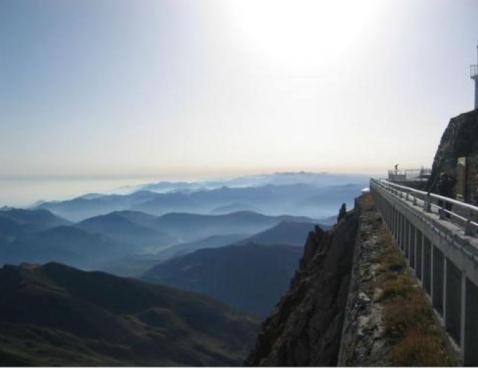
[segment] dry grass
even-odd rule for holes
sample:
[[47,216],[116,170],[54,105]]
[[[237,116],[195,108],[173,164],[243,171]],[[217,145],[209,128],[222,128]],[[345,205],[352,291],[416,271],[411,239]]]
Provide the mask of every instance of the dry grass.
[[408,332],[404,338],[397,343],[392,349],[389,356],[392,365],[401,366],[407,365],[418,366],[451,366],[456,364],[455,362],[447,352],[443,345],[442,338],[437,335],[431,335],[428,333],[417,329],[413,329]]
[[407,297],[414,292],[413,286],[415,282],[410,275],[405,274],[395,275],[391,274],[384,277],[384,281],[381,285],[383,291],[381,300],[398,298],[402,299]]
[[[404,270],[406,266],[405,260],[402,255],[395,251],[395,249],[390,249],[380,260],[381,271],[384,272],[390,271],[395,272],[399,272]],[[396,273],[391,273],[391,275],[396,276]]]
[[391,364],[397,366],[449,366],[458,364],[449,346],[442,330],[435,318],[430,304],[414,278],[407,270],[404,257],[399,251],[392,236],[385,226],[381,225],[378,234],[378,241],[383,250],[380,260],[380,275],[377,286],[382,289],[380,300],[383,306],[384,335],[390,340],[391,346],[388,357]]
[[395,294],[392,300],[390,300],[386,303],[384,309],[384,318],[385,330],[388,336],[400,339],[406,337],[407,333],[416,329],[427,329],[429,324],[433,322],[433,318],[432,311],[427,303],[422,296],[413,290],[407,292],[406,296],[396,296],[400,294]]
[[375,208],[375,203],[372,195],[370,194],[372,193],[366,193],[359,197],[360,205],[360,207],[365,211],[367,211]]
[[389,295],[385,298],[384,309],[384,320],[385,334],[393,341],[393,345],[389,355],[390,362],[394,365],[403,366],[445,366],[456,365],[456,361],[449,349],[442,331],[434,317],[431,307],[423,294],[422,290],[412,285],[408,291],[404,293],[407,281],[400,285],[397,292]]

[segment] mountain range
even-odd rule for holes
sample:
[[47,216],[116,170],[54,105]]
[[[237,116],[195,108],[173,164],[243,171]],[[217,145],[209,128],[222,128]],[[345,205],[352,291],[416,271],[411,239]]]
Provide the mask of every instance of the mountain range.
[[54,263],[49,263],[43,266],[28,265],[16,266],[5,266],[0,269],[0,361],[2,365],[73,365],[77,366],[98,365],[191,365],[240,365],[253,342],[258,325],[257,320],[200,295],[97,272],[85,272]]
[[[314,225],[308,218],[306,222],[300,222],[297,218],[293,221],[289,220],[284,220],[264,231],[255,234],[251,236],[244,234],[213,235],[199,240],[171,245],[153,254],[149,254],[130,256],[109,263],[101,267],[101,269],[121,276],[126,276],[139,277],[150,268],[167,260],[191,253],[199,249],[214,248],[218,248],[235,244],[243,244],[254,243],[264,245],[275,245],[279,244],[286,245],[303,246],[309,232],[314,229]],[[329,226],[320,224],[321,228],[328,230]]]
[[368,179],[364,175],[354,174],[336,174],[325,172],[310,172],[301,171],[297,172],[278,172],[271,174],[264,174],[244,176],[229,179],[225,179],[185,182],[169,182],[165,181],[141,185],[131,189],[131,192],[139,190],[146,190],[161,193],[165,193],[179,190],[191,192],[201,190],[209,190],[224,187],[236,188],[253,187],[257,187],[267,185],[288,185],[302,183],[313,185],[317,187],[321,187],[339,185],[346,183],[365,183]]
[[[285,220],[273,227],[238,242],[239,244],[244,243],[253,243],[267,245],[281,244],[286,245],[303,246],[309,232],[313,231],[315,226],[313,222],[309,222]],[[327,229],[330,227],[326,225],[321,225],[321,228]]]
[[167,214],[159,217],[135,211],[118,211],[84,220],[78,223],[71,223],[45,210],[24,210],[9,209],[0,211],[0,264],[18,264],[23,262],[42,263],[52,261],[59,262],[86,269],[115,269],[114,264],[125,258],[150,254],[150,267],[156,262],[168,258],[154,255],[163,249],[171,250],[174,245],[179,245],[178,252],[185,253],[186,246],[179,243],[189,242],[191,250],[215,244],[204,240],[222,237],[222,243],[216,245],[226,245],[270,228],[285,220],[313,223],[314,219],[291,216],[267,216],[251,212],[240,212],[223,215],[204,215],[181,213]]
[[87,194],[67,201],[45,202],[28,209],[0,208],[0,265],[7,264],[0,269],[0,362],[6,365],[236,365],[242,362],[254,338],[258,326],[256,317],[269,314],[286,290],[302,255],[305,241],[318,222],[317,218],[323,218],[326,225],[335,223],[335,214],[344,197],[352,199],[363,186],[360,178],[350,177],[350,182],[340,182],[326,174],[285,173],[203,183],[163,182],[133,188],[126,194]]
[[142,279],[207,295],[235,307],[240,310],[262,316],[269,314],[289,285],[290,280],[297,268],[299,259],[302,255],[304,249],[298,246],[284,245],[263,245],[250,242],[246,244],[237,244],[224,247],[198,250],[189,254],[171,259],[155,266],[144,274]]
[[136,249],[137,253],[143,253],[151,248],[151,250],[179,242],[177,238],[161,230],[153,224],[157,217],[134,211],[118,211],[106,215],[102,215],[83,220],[74,226],[90,233],[101,234],[107,236],[116,242],[130,244],[130,250]]
[[75,222],[116,211],[138,211],[158,216],[173,212],[182,212],[198,214],[223,214],[240,211],[252,211],[272,215],[288,214],[318,218],[324,218],[335,214],[336,209],[343,202],[352,205],[354,196],[367,184],[368,179],[364,176],[339,175],[304,173],[283,173],[270,175],[246,177],[222,181],[186,183],[182,182],[163,182],[132,188],[132,192],[125,194],[90,194],[63,201],[43,202],[36,207],[50,210],[54,214]]
[[70,222],[53,214],[49,211],[44,209],[27,209],[5,208],[0,210],[0,239],[5,239],[20,233],[37,231],[60,226],[72,224]]

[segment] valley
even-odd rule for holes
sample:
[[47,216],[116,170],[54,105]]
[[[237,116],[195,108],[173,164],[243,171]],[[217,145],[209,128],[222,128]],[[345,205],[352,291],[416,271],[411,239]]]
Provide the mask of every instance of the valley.
[[[299,263],[308,234],[322,221],[317,216],[309,217],[306,213],[324,214],[322,228],[328,229],[341,202],[330,193],[346,190],[351,202],[355,191],[363,185],[361,177],[354,183],[345,184],[325,174],[290,173],[238,179],[232,182],[184,183],[161,183],[145,185],[123,194],[87,194],[68,201],[48,202],[22,209],[7,207],[0,210],[0,261],[1,267],[0,334],[2,344],[0,359],[11,364],[53,364],[62,363],[87,365],[150,364],[184,365],[239,365],[252,347],[259,321],[270,313],[288,287]],[[17,305],[35,305],[34,313],[28,312]],[[320,212],[333,202],[334,212]],[[312,192],[318,197],[305,205]],[[166,344],[172,337],[177,342]]]

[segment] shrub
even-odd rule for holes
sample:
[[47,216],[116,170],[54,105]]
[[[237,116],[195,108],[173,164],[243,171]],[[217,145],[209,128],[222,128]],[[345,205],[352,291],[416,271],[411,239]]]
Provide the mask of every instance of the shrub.
[[392,365],[399,366],[450,366],[456,364],[444,348],[442,338],[438,335],[431,335],[416,328],[409,331],[403,340],[400,341],[392,347],[389,357]]
[[383,287],[382,300],[397,298],[407,298],[410,294],[414,292],[414,282],[410,275],[405,274],[401,274],[395,277],[389,277],[385,278],[382,288]]
[[386,334],[397,339],[405,337],[409,331],[416,329],[428,330],[431,323],[434,323],[432,311],[430,307],[421,295],[415,292],[415,293],[410,294],[405,298],[396,299],[392,302],[385,304],[384,311],[384,325]]

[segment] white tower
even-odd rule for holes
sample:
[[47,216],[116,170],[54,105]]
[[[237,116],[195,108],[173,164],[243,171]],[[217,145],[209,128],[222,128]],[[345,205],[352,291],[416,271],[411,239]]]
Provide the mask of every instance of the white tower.
[[470,75],[471,79],[473,79],[475,83],[475,103],[474,108],[477,109],[478,109],[478,45],[477,48],[477,64],[473,65],[470,66]]

